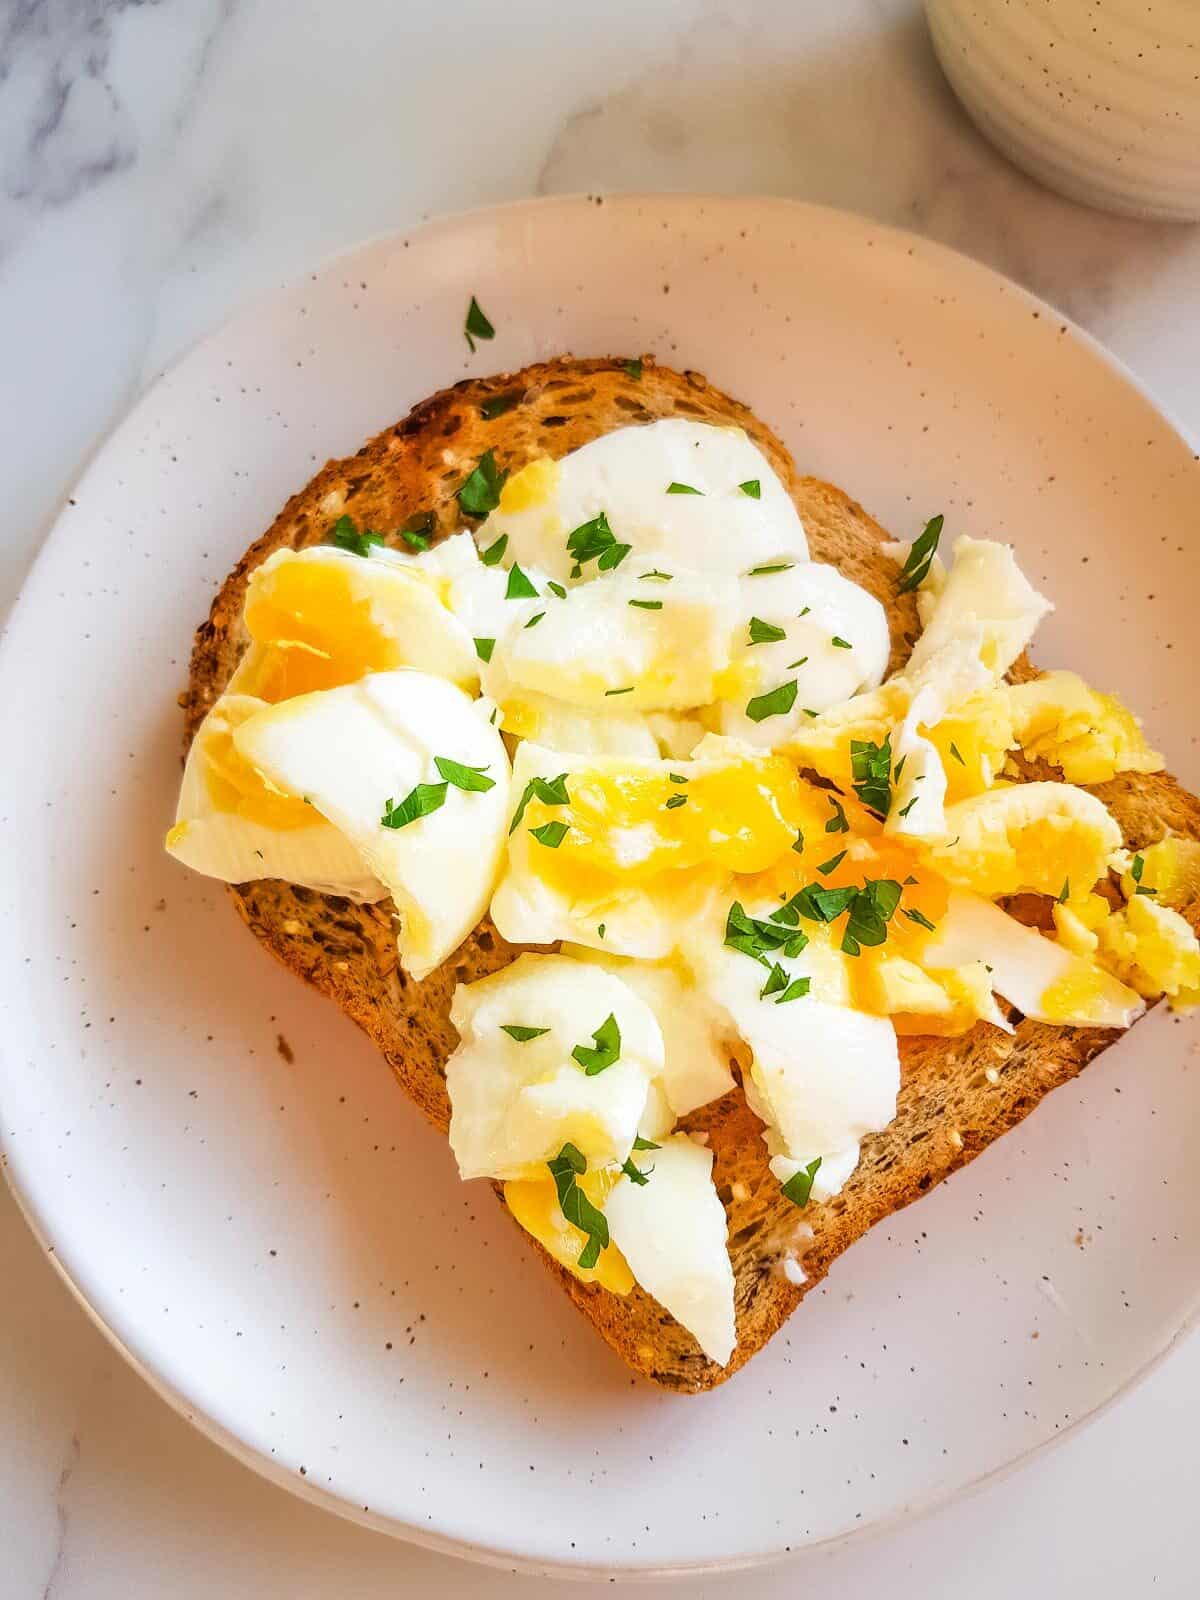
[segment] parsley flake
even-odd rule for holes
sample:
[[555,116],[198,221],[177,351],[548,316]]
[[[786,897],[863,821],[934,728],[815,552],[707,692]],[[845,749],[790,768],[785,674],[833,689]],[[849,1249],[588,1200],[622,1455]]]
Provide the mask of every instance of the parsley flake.
[[462,790],[472,792],[486,792],[495,786],[495,780],[486,776],[487,766],[475,767],[461,764],[449,758],[436,755],[434,763],[441,777],[449,783]]
[[673,575],[656,568],[640,575],[639,581],[672,581]]
[[518,564],[514,563],[509,572],[505,595],[506,600],[538,597],[536,588]]
[[905,562],[899,586],[899,592],[904,593],[916,590],[927,577],[943,529],[944,515],[939,514],[928,521],[922,533],[912,544]]
[[531,800],[535,798],[548,807],[564,806],[570,803],[566,783],[567,774],[564,772],[552,779],[536,777],[529,780],[510,824],[509,835],[514,832],[522,821],[527,807]]
[[1141,881],[1144,869],[1144,858],[1140,853],[1134,855],[1130,870],[1130,874],[1135,884],[1135,895],[1152,896],[1157,895],[1157,890],[1148,886],[1143,886]]
[[741,492],[746,496],[752,499],[757,500],[761,498],[761,484],[759,479],[744,481],[738,485]]
[[552,594],[561,599],[565,599],[567,594],[566,588],[561,584],[553,580],[548,580],[547,584],[547,588]]
[[635,1185],[644,1186],[649,1182],[649,1175],[654,1171],[653,1166],[645,1172],[635,1166],[631,1158],[627,1158],[623,1164],[621,1170]]
[[460,486],[457,492],[457,498],[463,512],[470,517],[484,517],[498,506],[502,488],[509,474],[497,468],[493,451],[489,447],[479,459],[477,465]]
[[513,1024],[501,1025],[501,1030],[516,1042],[522,1043],[531,1041],[550,1032],[549,1027],[535,1027]]
[[966,763],[955,742],[951,742],[949,749],[952,757],[965,767]]
[[616,1062],[620,1058],[621,1040],[620,1030],[614,1015],[610,1014],[592,1034],[594,1046],[577,1045],[572,1051],[572,1056],[584,1070],[587,1076],[595,1076]]
[[337,519],[330,531],[329,538],[336,547],[365,558],[369,557],[373,547],[382,546],[384,541],[382,535],[365,529],[360,532],[354,520],[348,514],[344,514]]
[[652,1151],[661,1149],[661,1145],[639,1135],[634,1138],[633,1149],[636,1151]]
[[781,684],[771,691],[752,698],[746,705],[746,714],[753,721],[760,722],[776,715],[784,715],[791,711],[797,696],[798,688],[796,680],[792,679]]
[[832,646],[841,649],[853,649],[852,643],[839,636],[832,636],[831,641]]
[[656,600],[645,600],[633,598],[628,601],[628,605],[635,608],[656,611],[663,609],[663,602]]
[[473,641],[478,658],[486,663],[491,661],[496,641],[494,638],[484,638],[476,637]]
[[817,865],[816,871],[822,875],[827,875],[836,869],[846,857],[847,851],[843,850],[822,864]]
[[586,1157],[572,1144],[566,1142],[556,1158],[547,1164],[555,1182],[559,1205],[566,1220],[587,1236],[587,1241],[578,1258],[577,1265],[584,1270],[594,1267],[602,1250],[609,1245],[609,1228],[603,1213],[594,1206],[575,1181],[587,1171]]
[[551,849],[557,849],[561,844],[568,831],[568,824],[556,820],[548,822],[538,827],[530,829],[531,836],[544,846]]
[[508,534],[500,534],[498,539],[479,555],[483,565],[491,567],[499,564],[506,550],[508,543]]
[[936,925],[931,921],[919,910],[915,908],[905,908],[903,914],[912,922],[930,932],[936,931]]
[[684,795],[672,795],[665,801],[665,809],[675,809],[686,804],[688,796]]
[[850,825],[843,806],[840,800],[834,796],[827,793],[826,797],[833,809],[834,815],[825,823],[825,831],[829,833],[850,832]]
[[436,527],[436,518],[432,510],[413,515],[398,531],[401,537],[409,547],[419,552],[430,549],[431,539]]
[[703,496],[703,492],[693,486],[683,483],[673,481],[666,489],[667,495],[692,495]]
[[892,752],[889,734],[880,745],[867,741],[850,740],[853,786],[859,798],[865,806],[879,816],[885,816],[890,808]]
[[524,629],[530,629],[539,623],[544,617],[547,614],[543,611],[535,614],[524,624]]
[[754,645],[779,641],[786,638],[786,629],[765,621],[753,615],[749,621],[749,644]]
[[611,697],[618,696],[633,692],[634,685],[620,687],[611,689],[605,691],[605,697]]
[[792,569],[796,563],[789,561],[763,565],[752,569],[745,575],[752,576],[769,575]]
[[816,1175],[822,1163],[822,1157],[817,1157],[805,1167],[796,1172],[781,1188],[782,1194],[798,1208],[803,1209],[808,1203]]
[[483,420],[493,420],[498,417],[505,414],[520,402],[522,396],[518,391],[487,397],[480,406],[480,413]]
[[620,364],[622,369],[632,380],[639,381],[643,375],[643,362],[641,358],[637,358],[623,361]]
[[381,826],[391,829],[399,829],[440,809],[445,803],[448,783],[444,781],[440,783],[430,783],[418,784],[398,805],[389,798],[385,803],[385,809],[380,821]]
[[489,341],[495,337],[495,329],[480,306],[476,298],[472,296],[465,321],[464,334],[473,354],[476,348],[475,339]]

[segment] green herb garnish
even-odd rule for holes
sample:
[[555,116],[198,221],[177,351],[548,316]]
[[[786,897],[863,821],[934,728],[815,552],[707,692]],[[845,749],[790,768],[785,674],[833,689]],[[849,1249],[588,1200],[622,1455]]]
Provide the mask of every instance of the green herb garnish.
[[772,920],[764,921],[750,917],[739,902],[734,902],[728,911],[724,942],[726,946],[746,955],[763,965],[769,966],[768,954],[780,950],[789,958],[798,955],[808,942],[806,935],[778,921],[779,913],[772,914]]
[[641,379],[643,375],[643,361],[639,358],[628,360],[620,362],[622,370],[632,379],[636,381]]
[[548,807],[564,806],[570,803],[566,783],[567,773],[563,772],[550,780],[540,777],[529,779],[510,825],[509,832],[510,836],[520,824],[530,801],[535,798]]
[[500,534],[498,539],[479,555],[483,565],[491,567],[499,564],[506,550],[508,543],[508,534]]
[[637,608],[655,611],[663,609],[663,602],[655,600],[645,600],[633,598],[628,601],[629,606]]
[[548,822],[538,827],[530,829],[531,836],[544,846],[551,849],[557,849],[568,832],[568,824],[557,820]]
[[359,531],[355,521],[348,514],[344,514],[337,519],[330,531],[329,537],[334,546],[365,558],[369,557],[373,547],[383,546],[383,536],[370,530]]
[[786,638],[786,629],[769,623],[753,615],[749,622],[749,644],[754,645],[771,642],[776,642]]
[[516,562],[509,570],[505,596],[507,600],[516,599],[534,598],[538,595],[536,588]]
[[904,565],[898,591],[904,593],[917,589],[927,576],[943,529],[944,515],[939,514],[928,521],[922,533],[912,544]]
[[742,493],[748,497],[757,500],[761,498],[761,487],[760,480],[748,480],[739,484],[739,488]]
[[784,561],[776,563],[760,566],[750,570],[746,575],[751,576],[769,575],[792,569],[796,563],[789,561]]
[[610,1014],[592,1035],[594,1046],[577,1045],[572,1051],[572,1056],[584,1070],[587,1076],[595,1076],[616,1062],[620,1057],[621,1039],[620,1030],[614,1015]]
[[399,829],[440,809],[445,802],[448,786],[448,782],[419,784],[398,804],[388,799],[381,819],[381,826],[391,829]]
[[511,410],[520,402],[522,396],[518,391],[492,396],[484,400],[480,407],[481,417],[485,420],[493,420]]
[[567,590],[563,585],[553,580],[548,580],[547,585],[547,590],[560,599],[565,599],[567,595]]
[[1135,895],[1153,896],[1157,894],[1157,890],[1147,886],[1143,886],[1141,881],[1144,869],[1144,857],[1139,853],[1134,856],[1131,865],[1130,874],[1135,884]]
[[436,518],[432,510],[414,514],[399,530],[400,537],[413,549],[422,552],[429,549],[432,536],[436,528]]
[[822,864],[817,866],[816,871],[822,875],[827,875],[838,867],[845,858],[847,851],[843,850]]
[[892,751],[889,734],[880,745],[867,741],[850,740],[853,786],[863,804],[878,816],[885,816],[890,808]]
[[603,1213],[594,1206],[575,1181],[587,1171],[586,1159],[573,1144],[565,1143],[557,1158],[547,1164],[555,1182],[559,1205],[566,1220],[587,1235],[587,1240],[576,1265],[585,1270],[594,1267],[601,1251],[609,1245],[609,1228]]
[[470,349],[474,353],[476,339],[487,341],[495,337],[495,329],[479,305],[477,299],[472,295],[465,321],[464,333]]
[[852,649],[853,645],[850,642],[839,636],[832,636],[831,641],[832,646],[841,649]]
[[501,1026],[501,1030],[517,1042],[525,1043],[551,1032],[548,1027],[533,1027],[522,1025],[510,1024]]
[[850,825],[843,806],[840,800],[834,796],[827,794],[826,798],[833,809],[834,815],[825,823],[825,831],[830,834],[850,831]]
[[966,763],[955,742],[951,742],[949,749],[952,757],[965,767]]
[[636,1151],[652,1151],[661,1149],[661,1145],[639,1135],[634,1138],[633,1149]]
[[577,527],[568,535],[567,548],[579,570],[588,562],[596,560],[599,571],[614,571],[628,555],[632,547],[617,541],[611,529],[605,512],[601,511],[594,519]]
[[634,685],[620,687],[611,689],[605,691],[605,697],[611,697],[618,696],[633,692]]
[[673,481],[666,489],[667,495],[695,495],[702,496],[704,492],[690,485]]
[[822,1158],[818,1157],[796,1173],[781,1188],[782,1194],[801,1210],[808,1204],[815,1177],[822,1163]]
[[543,611],[533,615],[524,625],[524,629],[530,629],[539,623],[547,614]]
[[1070,882],[1068,877],[1064,882],[1062,889],[1057,898],[1057,904],[1066,904],[1070,898]]
[[883,943],[887,936],[887,925],[897,908],[902,892],[902,886],[893,880],[868,880],[861,890],[857,891],[849,915],[841,946],[842,952],[858,956],[862,945],[875,946]]
[[502,488],[509,474],[497,468],[493,451],[489,449],[483,453],[474,469],[459,487],[457,497],[462,511],[470,517],[484,517],[498,506]]
[[486,663],[491,661],[496,640],[492,638],[477,638],[473,641],[478,658]]
[[931,932],[936,931],[936,925],[931,921],[919,910],[915,908],[905,908],[903,913],[909,920]]
[[622,1165],[621,1171],[636,1185],[643,1186],[648,1183],[649,1175],[655,1169],[651,1168],[646,1172],[638,1169],[631,1159],[627,1159]]
[[768,692],[752,698],[746,705],[746,714],[753,721],[760,722],[770,717],[786,714],[791,711],[796,699],[798,690],[797,682],[793,679],[785,682]]
[[672,581],[673,575],[656,568],[640,575],[639,581]]
[[495,780],[486,776],[487,766],[475,767],[461,764],[449,758],[435,756],[434,763],[441,777],[449,783],[462,790],[472,792],[486,792],[495,786]]
[[687,803],[687,795],[672,795],[665,801],[665,809],[675,809],[684,805]]

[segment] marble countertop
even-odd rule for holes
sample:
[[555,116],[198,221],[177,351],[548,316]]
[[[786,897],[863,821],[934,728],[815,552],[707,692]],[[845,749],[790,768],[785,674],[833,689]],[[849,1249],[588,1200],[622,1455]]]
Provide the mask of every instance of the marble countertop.
[[[1025,179],[985,146],[947,92],[913,0],[752,0],[617,0],[584,9],[546,0],[451,0],[429,8],[370,0],[159,0],[15,0],[0,11],[0,408],[4,421],[0,610],[2,617],[73,479],[112,424],[175,355],[239,304],[347,245],[442,212],[530,194],[629,188],[766,192],[815,199],[911,227],[990,263],[1060,306],[1123,358],[1195,441],[1200,434],[1200,229],[1115,220],[1061,201]],[[186,1426],[123,1365],[57,1281],[5,1192],[0,1212],[0,1600],[137,1600],[168,1591],[176,1596],[599,1595],[603,1588],[480,1571],[349,1526],[261,1481]],[[1063,1596],[1191,1595],[1195,1563],[1178,1530],[1192,1522],[1200,1343],[1194,1339],[1104,1417],[1028,1467],[928,1520],[776,1572],[691,1583],[696,1596],[784,1597],[817,1576],[851,1594],[884,1584],[895,1599],[959,1589],[981,1600],[1020,1588]]]

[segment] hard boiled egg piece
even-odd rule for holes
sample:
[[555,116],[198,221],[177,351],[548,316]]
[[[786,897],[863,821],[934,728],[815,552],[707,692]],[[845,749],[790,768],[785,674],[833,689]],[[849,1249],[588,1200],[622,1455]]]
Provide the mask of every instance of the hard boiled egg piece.
[[532,617],[505,630],[483,672],[484,691],[502,705],[526,690],[596,710],[678,710],[705,704],[716,697],[718,677],[728,667],[739,591],[734,579],[678,572],[669,583],[616,573],[577,585],[560,598],[551,592]]
[[728,688],[722,689],[721,730],[758,745],[777,746],[816,713],[847,701],[857,693],[881,683],[891,650],[886,614],[877,599],[831,566],[808,562],[745,577],[740,586],[741,617],[736,657]]
[[979,632],[978,657],[994,682],[1002,677],[1029,642],[1039,623],[1054,607],[1034,589],[1022,573],[1009,546],[962,536],[954,544],[954,561],[905,670],[908,677],[927,664],[932,656],[956,639]]
[[398,939],[402,965],[416,978],[424,977],[457,947],[483,915],[498,873],[509,812],[509,767],[502,740],[462,691],[444,680],[413,671],[373,674],[349,686],[290,699],[245,721],[234,734],[237,753],[281,790],[305,796],[359,853],[395,901],[400,920]]
[[[768,460],[743,430],[673,418],[610,431],[559,460],[539,459],[506,480],[498,505],[476,534],[481,549],[491,548],[499,537],[508,536],[505,560],[539,568],[561,583],[570,581],[578,563],[568,544],[569,535],[603,514],[614,544],[632,548],[626,559],[631,571],[687,569],[735,575],[768,561],[808,559],[807,539],[795,506]],[[584,577],[595,573],[598,552],[582,564]]]
[[445,603],[446,588],[440,577],[380,552],[364,557],[332,546],[277,551],[251,574],[245,598],[244,621],[252,642],[229,687],[275,703],[297,695],[351,683],[364,675],[409,666],[448,679],[469,690],[477,687],[479,662],[469,634]]
[[543,748],[580,755],[622,756],[637,759],[658,759],[660,742],[648,717],[640,712],[620,713],[577,706],[537,692],[506,687],[504,700],[498,705],[498,725],[502,731],[517,738],[534,741]]
[[1028,890],[1070,900],[1072,894],[1083,895],[1107,870],[1111,858],[1123,845],[1119,826],[1098,797],[1067,784],[1034,782],[993,789],[945,808],[945,840],[930,847],[929,861],[949,882],[991,899]]
[[728,1253],[726,1215],[712,1183],[713,1152],[678,1133],[636,1163],[648,1175],[641,1185],[624,1176],[615,1185],[604,1208],[613,1240],[620,1249],[638,1283],[696,1338],[706,1356],[725,1366],[736,1345],[733,1273]]
[[187,757],[175,822],[165,839],[168,852],[193,870],[234,884],[269,878],[360,901],[385,899],[387,892],[356,847],[297,792],[276,788],[235,748],[235,733],[250,719],[268,709],[267,702],[248,695],[226,694],[211,709],[197,731]]
[[1072,672],[1046,672],[1033,681],[1005,688],[1015,736],[1026,755],[1059,767],[1068,783],[1087,784],[1103,782],[1124,771],[1151,772],[1163,770],[1163,757],[1148,747],[1137,718],[1114,696],[1094,691]]
[[931,690],[927,688],[918,693],[891,741],[893,786],[891,803],[885,824],[886,830],[914,837],[936,839],[945,837],[947,828],[945,808],[947,780],[941,757],[934,744],[920,732],[920,724],[936,720],[940,709]]
[[787,852],[795,841],[801,800],[799,779],[788,761],[718,739],[708,739],[687,762],[646,761],[562,754],[523,742],[514,761],[514,790],[518,804],[509,840],[507,869],[492,903],[492,916],[505,939],[527,943],[565,939],[620,954],[656,960],[672,953],[689,922],[700,913],[730,873],[763,871]]
[[1127,1028],[1145,1009],[1140,996],[1096,965],[1020,923],[991,902],[976,895],[954,891],[935,935],[927,946],[922,962],[936,975],[939,968],[958,968],[979,960],[987,964],[993,989],[1028,1017],[1045,1022],[1114,1028]]
[[[564,956],[525,954],[495,975],[455,990],[450,1019],[462,1038],[445,1069],[451,1106],[450,1141],[463,1178],[540,1179],[567,1142],[575,1146],[590,1166],[623,1163],[640,1132],[651,1138],[671,1125],[651,1091],[664,1066],[662,1034],[649,1007],[615,975]],[[587,1066],[606,1057],[606,1064],[590,1073]]]

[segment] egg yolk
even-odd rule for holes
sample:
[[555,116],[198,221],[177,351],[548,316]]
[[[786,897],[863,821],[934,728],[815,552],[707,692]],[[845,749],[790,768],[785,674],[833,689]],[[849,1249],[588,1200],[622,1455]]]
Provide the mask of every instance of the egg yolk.
[[791,764],[779,756],[755,757],[688,776],[685,782],[673,782],[669,771],[577,772],[568,779],[569,805],[557,808],[531,800],[524,823],[530,829],[555,821],[567,823],[569,830],[555,849],[535,848],[534,866],[540,878],[575,899],[611,892],[613,887],[644,887],[665,872],[757,872],[766,869],[793,847],[802,810],[801,783]]
[[[260,648],[251,671],[238,687],[273,704],[302,694],[352,683],[368,673],[390,670],[404,663],[400,642],[376,625],[370,595],[365,595],[344,562],[284,561],[249,587],[244,614],[247,630]],[[418,581],[389,571],[388,581]]]
[[1079,959],[1058,979],[1045,990],[1042,996],[1042,1007],[1047,1019],[1053,1022],[1064,1022],[1069,1018],[1087,1014],[1095,1009],[1103,993],[1103,973],[1089,962]]
[[[517,1222],[541,1244],[551,1256],[581,1281],[597,1283],[617,1294],[628,1294],[634,1285],[634,1277],[623,1255],[613,1242],[602,1250],[594,1267],[581,1269],[577,1262],[589,1238],[584,1232],[567,1221],[559,1205],[554,1178],[550,1174],[535,1179],[507,1181],[504,1185],[504,1200]],[[601,1168],[581,1175],[576,1182],[592,1203],[600,1210],[620,1173],[616,1168]]]
[[554,495],[561,471],[557,462],[546,457],[533,461],[507,479],[500,493],[499,508],[502,513],[518,513],[547,503]]
[[930,860],[952,881],[994,900],[1024,891],[1058,897],[1068,884],[1076,895],[1090,888],[1106,871],[1109,847],[1095,826],[1085,820],[1062,815],[1052,815],[1021,822],[1003,833],[980,831],[973,838],[962,836],[930,850]]
[[955,713],[928,729],[926,735],[938,751],[947,779],[947,803],[953,803],[982,792],[992,786],[1003,767],[1009,750],[1016,745],[1007,698],[1003,692],[991,691],[971,697]]
[[288,795],[271,786],[264,776],[239,754],[233,742],[234,721],[225,720],[205,730],[202,752],[206,785],[215,810],[234,814],[274,830],[292,830],[315,826],[323,821],[319,812],[301,798]]

